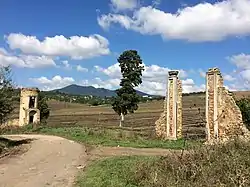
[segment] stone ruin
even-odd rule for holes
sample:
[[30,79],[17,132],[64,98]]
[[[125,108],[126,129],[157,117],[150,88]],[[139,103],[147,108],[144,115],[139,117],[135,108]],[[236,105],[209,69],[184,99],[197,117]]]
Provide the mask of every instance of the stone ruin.
[[225,141],[229,139],[237,136],[246,137],[249,135],[249,131],[243,123],[242,116],[241,112],[234,99],[232,94],[224,87],[223,80],[220,70],[217,68],[210,68],[206,74],[206,134],[208,142],[213,142],[218,140]]
[[37,88],[23,88],[21,89],[20,102],[19,121],[19,126],[23,126],[29,124],[36,124],[40,122],[40,111],[38,108],[38,99],[39,89]]
[[[225,141],[231,138],[236,137],[250,137],[248,130],[243,123],[241,112],[236,103],[234,99],[232,94],[224,87],[223,80],[222,76],[218,68],[212,68],[207,71],[206,77],[206,136],[207,142],[221,141]],[[182,137],[182,89],[181,80],[178,79],[178,71],[169,71],[168,80],[168,85],[167,94],[164,103],[164,110],[159,119],[155,122],[156,128],[155,126],[156,135],[163,139],[169,139],[176,140]]]
[[29,124],[33,124],[35,125],[39,123],[40,123],[40,111],[38,108],[38,96],[39,92],[40,92],[38,88],[22,88],[21,90],[20,97],[19,116],[19,118],[14,115],[2,125],[2,127],[13,126],[24,126]]
[[157,136],[162,138],[165,139],[177,140],[177,139],[182,137],[182,84],[178,77],[179,72],[177,71],[169,71],[168,77],[168,81],[167,96],[164,102],[164,111],[156,122],[156,132]]

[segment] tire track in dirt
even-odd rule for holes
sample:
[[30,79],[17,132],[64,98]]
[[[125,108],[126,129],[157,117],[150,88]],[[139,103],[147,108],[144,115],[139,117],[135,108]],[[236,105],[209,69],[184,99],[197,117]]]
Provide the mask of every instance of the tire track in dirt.
[[116,156],[129,156],[133,155],[142,156],[164,156],[170,154],[177,154],[181,152],[180,150],[171,150],[156,148],[140,148],[120,147],[86,146],[86,147],[73,141],[62,138],[61,137],[44,135],[7,135],[3,137],[15,140],[28,139],[34,139],[29,145],[28,151],[20,155],[18,155],[4,159],[0,159],[0,187],[47,187],[72,187],[79,170],[79,169],[83,169],[90,163],[98,159]]
[[59,187],[71,187],[73,184],[78,171],[77,167],[80,165],[84,165],[87,157],[84,146],[75,142],[59,137],[54,136],[38,135],[12,135],[10,136],[5,136],[6,138],[15,139],[15,140],[28,138],[34,139],[31,143],[28,151],[23,154],[8,158],[1,161],[0,166],[0,187],[44,187],[48,186]]

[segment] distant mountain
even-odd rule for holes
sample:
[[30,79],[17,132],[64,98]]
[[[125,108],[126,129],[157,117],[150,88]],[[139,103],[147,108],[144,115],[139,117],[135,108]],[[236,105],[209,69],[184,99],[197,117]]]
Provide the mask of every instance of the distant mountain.
[[[60,89],[52,90],[52,92],[58,92],[75,95],[91,95],[101,97],[111,97],[116,95],[115,91],[103,88],[96,88],[92,86],[82,86],[74,84],[73,84],[71,85],[70,85]],[[142,91],[137,91],[137,94],[143,96],[151,96],[151,95],[141,92]]]

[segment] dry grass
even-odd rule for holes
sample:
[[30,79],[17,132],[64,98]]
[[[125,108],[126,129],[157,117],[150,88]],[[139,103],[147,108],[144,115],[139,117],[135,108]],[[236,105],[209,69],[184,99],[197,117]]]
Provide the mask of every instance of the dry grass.
[[216,145],[210,146],[206,146],[194,149],[184,156],[182,157],[173,155],[172,157],[168,156],[153,163],[144,163],[137,167],[134,177],[135,181],[133,182],[141,186],[164,187],[180,186],[190,187],[194,186],[211,187],[233,187],[237,186],[246,187],[250,186],[250,161],[249,157],[250,151],[250,143],[237,140],[235,140],[225,144]]
[[145,157],[141,156],[117,157],[100,160],[91,164],[78,178],[76,186],[82,187],[89,186],[97,187],[102,186],[119,187],[117,186],[126,187],[203,187],[246,187],[250,186],[250,160],[249,156],[250,152],[250,146],[249,142],[244,142],[236,140],[223,145],[206,146],[198,147],[188,152],[182,156],[176,154],[168,155],[161,157]]
[[[119,116],[113,111],[111,106],[92,106],[81,104],[60,102],[51,100],[48,103],[51,110],[51,114],[48,120],[48,126],[51,127],[92,127],[103,127],[111,129],[117,129],[119,122]],[[205,127],[204,121],[205,113],[205,99],[204,95],[198,95],[194,96],[183,96],[183,125],[184,135],[191,137],[204,137],[205,135],[204,127]],[[125,119],[124,129],[133,132],[138,131],[142,132],[146,135],[152,136],[152,132],[154,134],[155,122],[159,117],[163,109],[163,101],[151,101],[153,102],[143,103],[139,105],[139,110],[132,114],[128,114]],[[18,105],[13,116],[18,116]]]

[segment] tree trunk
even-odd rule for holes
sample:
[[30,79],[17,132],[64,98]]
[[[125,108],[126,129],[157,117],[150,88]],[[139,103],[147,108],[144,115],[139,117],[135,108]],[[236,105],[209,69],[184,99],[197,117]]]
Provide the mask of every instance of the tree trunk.
[[124,114],[122,112],[120,115],[121,119],[120,117],[120,125],[119,125],[121,128],[124,121]]

